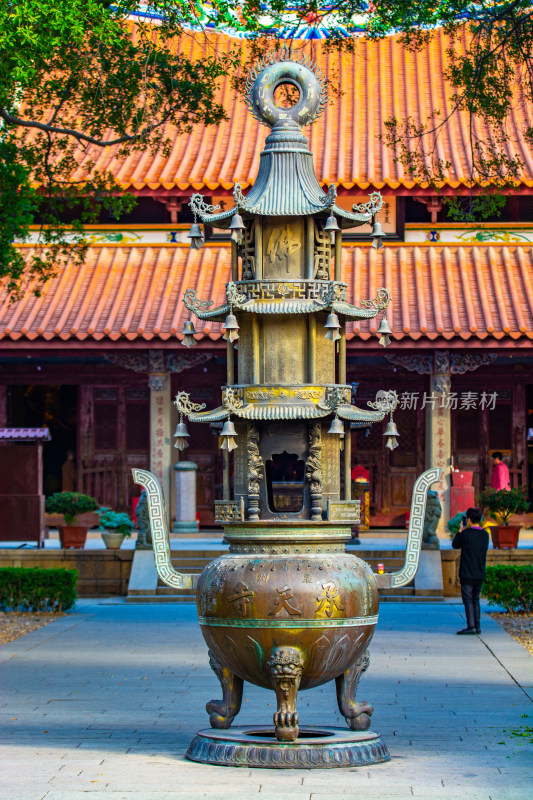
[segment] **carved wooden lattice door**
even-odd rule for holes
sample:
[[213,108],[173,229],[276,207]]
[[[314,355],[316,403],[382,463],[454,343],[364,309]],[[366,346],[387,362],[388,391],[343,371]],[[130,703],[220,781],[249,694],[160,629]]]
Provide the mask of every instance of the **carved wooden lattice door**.
[[476,498],[481,490],[491,485],[492,469],[491,452],[501,451],[510,470],[511,487],[519,487],[527,482],[527,454],[526,431],[525,384],[517,382],[510,386],[494,379],[490,384],[471,383],[462,385],[459,381],[453,387],[461,399],[468,390],[481,398],[483,392],[489,398],[497,392],[497,402],[487,401],[487,405],[482,408],[477,398],[474,407],[460,407],[468,405],[460,400],[458,408],[452,411],[452,436],[454,463],[456,467],[473,472],[473,483]]
[[80,411],[78,489],[95,497],[100,504],[118,510],[131,511],[132,497],[138,494],[137,487],[133,484],[131,473],[133,467],[147,468],[149,461],[149,388],[138,384],[120,385],[82,386],[80,393]]

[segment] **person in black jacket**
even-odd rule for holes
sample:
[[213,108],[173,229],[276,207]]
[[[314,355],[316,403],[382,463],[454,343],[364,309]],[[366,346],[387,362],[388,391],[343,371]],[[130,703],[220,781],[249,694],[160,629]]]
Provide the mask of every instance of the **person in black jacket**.
[[458,635],[475,635],[480,633],[480,605],[479,601],[481,589],[485,576],[486,556],[489,543],[488,532],[481,527],[482,511],[478,508],[469,508],[466,513],[466,524],[455,536],[452,543],[452,548],[461,550],[459,573],[462,598],[465,609],[467,627],[457,632]]

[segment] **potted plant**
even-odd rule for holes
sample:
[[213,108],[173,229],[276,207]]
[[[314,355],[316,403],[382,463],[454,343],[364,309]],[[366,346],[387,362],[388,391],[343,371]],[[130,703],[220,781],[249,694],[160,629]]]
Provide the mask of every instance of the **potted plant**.
[[125,537],[130,537],[133,526],[133,522],[127,513],[115,512],[108,508],[103,507],[99,509],[100,522],[99,528],[102,532],[102,537],[107,549],[119,549]]
[[529,502],[525,487],[506,490],[497,490],[487,489],[480,494],[479,501],[481,507],[489,508],[492,517],[496,520],[497,525],[491,528],[491,535],[494,549],[507,549],[516,548],[518,541],[520,526],[513,526],[509,523],[515,514],[526,512],[529,508]]
[[88,526],[77,525],[77,517],[84,513],[94,511],[98,508],[98,503],[94,498],[77,492],[63,492],[53,494],[46,499],[46,513],[56,513],[62,515],[65,525],[58,525],[61,547],[66,548],[82,549],[85,544]]

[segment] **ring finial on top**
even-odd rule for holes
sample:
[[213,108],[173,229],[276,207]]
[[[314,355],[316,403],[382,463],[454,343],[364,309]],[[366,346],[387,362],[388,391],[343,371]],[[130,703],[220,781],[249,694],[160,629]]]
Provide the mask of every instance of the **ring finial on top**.
[[[314,122],[326,106],[328,99],[327,79],[324,74],[308,56],[298,57],[288,48],[284,48],[279,54],[272,53],[268,54],[254,66],[247,78],[245,89],[245,101],[248,108],[257,120],[271,129],[276,123],[291,120],[300,127],[304,127]],[[275,98],[275,90],[281,85],[288,85],[296,88],[300,96],[293,106],[286,108],[277,104]]]

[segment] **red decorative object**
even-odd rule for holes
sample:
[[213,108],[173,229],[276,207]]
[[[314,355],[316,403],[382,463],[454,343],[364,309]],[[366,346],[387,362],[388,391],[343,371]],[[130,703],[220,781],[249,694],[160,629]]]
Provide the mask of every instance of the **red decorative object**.
[[451,518],[460,512],[465,512],[467,509],[475,506],[475,491],[473,487],[458,487],[452,486],[450,496],[450,510]]
[[494,549],[515,549],[518,544],[520,526],[510,526],[495,526],[491,528],[491,536]]
[[141,496],[131,497],[132,513],[132,520],[134,524],[138,524],[137,523],[136,509]]
[[452,472],[452,487],[462,488],[471,487],[473,478],[473,471],[461,471],[459,472]]

